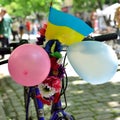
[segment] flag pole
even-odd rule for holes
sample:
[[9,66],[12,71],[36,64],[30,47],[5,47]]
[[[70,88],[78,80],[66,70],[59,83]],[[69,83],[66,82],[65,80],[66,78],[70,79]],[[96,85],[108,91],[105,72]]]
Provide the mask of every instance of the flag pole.
[[51,0],[50,5],[51,8],[53,4],[53,0]]

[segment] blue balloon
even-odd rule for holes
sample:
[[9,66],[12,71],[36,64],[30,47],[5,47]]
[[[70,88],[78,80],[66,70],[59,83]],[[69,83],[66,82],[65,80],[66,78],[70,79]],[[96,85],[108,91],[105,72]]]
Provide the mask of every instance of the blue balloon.
[[67,56],[70,63],[78,75],[84,80],[90,83],[91,84],[97,85],[98,84],[102,84],[108,82],[113,77],[117,70],[118,66],[118,60],[117,56],[112,48],[103,42],[93,41],[83,41],[78,43],[72,44],[72,45],[68,47],[67,52]]

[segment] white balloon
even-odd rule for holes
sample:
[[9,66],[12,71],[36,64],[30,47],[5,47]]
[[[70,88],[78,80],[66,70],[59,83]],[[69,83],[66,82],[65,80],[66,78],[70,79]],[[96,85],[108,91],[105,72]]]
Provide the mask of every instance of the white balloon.
[[70,63],[78,75],[84,79],[86,81],[92,84],[102,84],[107,82],[113,77],[117,70],[118,66],[118,59],[113,49],[109,46],[102,42],[94,41],[81,41],[83,42],[72,44],[72,45],[68,47],[67,53],[68,59]]

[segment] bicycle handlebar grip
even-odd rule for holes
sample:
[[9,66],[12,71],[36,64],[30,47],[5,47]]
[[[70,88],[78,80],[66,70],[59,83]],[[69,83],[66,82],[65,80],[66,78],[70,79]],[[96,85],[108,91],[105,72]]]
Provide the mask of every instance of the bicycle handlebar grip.
[[4,47],[0,48],[0,55],[9,54],[11,53],[11,49],[9,47],[3,48]]
[[93,37],[93,40],[98,41],[102,41],[100,42],[105,41],[117,39],[117,35],[118,37],[117,33],[109,33],[111,34],[107,34]]
[[8,63],[8,60],[3,60],[5,61],[0,61],[0,65],[2,65]]

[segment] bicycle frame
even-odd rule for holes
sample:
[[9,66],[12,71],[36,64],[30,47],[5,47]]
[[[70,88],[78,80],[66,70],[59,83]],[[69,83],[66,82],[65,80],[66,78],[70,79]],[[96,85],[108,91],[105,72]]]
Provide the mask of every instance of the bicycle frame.
[[[30,88],[25,87],[25,89],[29,89],[28,93],[26,94],[28,95],[27,98],[28,96],[26,103],[27,103],[25,107],[26,107],[26,120],[29,120],[28,113],[29,115],[28,111],[30,102],[30,97],[32,97],[34,101],[37,114],[37,116],[38,120],[45,120],[44,115],[44,104],[40,100],[35,97],[38,95],[40,95],[40,92],[38,87],[36,86],[34,87],[28,87]],[[60,98],[59,101],[56,103],[52,104],[51,111],[51,115],[50,120],[63,120],[61,119],[66,120],[74,120],[73,116],[64,111],[64,109],[62,109],[62,106]]]
[[[74,120],[73,116],[64,111],[62,108],[61,100],[59,100],[58,103],[52,105],[52,110],[53,110],[52,114],[50,118],[50,120],[60,120],[64,118],[66,120]],[[59,109],[56,109],[57,108]]]

